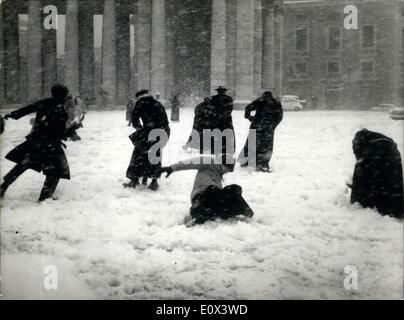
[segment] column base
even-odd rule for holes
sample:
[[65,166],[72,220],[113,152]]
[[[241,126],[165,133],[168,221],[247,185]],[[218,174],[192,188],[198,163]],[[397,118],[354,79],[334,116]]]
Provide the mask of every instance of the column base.
[[251,101],[249,100],[244,100],[238,99],[236,100],[235,100],[233,104],[234,108],[234,110],[244,110],[247,105],[251,103]]

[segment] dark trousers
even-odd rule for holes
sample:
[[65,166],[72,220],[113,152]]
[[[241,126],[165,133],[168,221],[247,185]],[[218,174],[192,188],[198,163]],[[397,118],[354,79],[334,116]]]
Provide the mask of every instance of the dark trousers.
[[[249,165],[248,161],[250,156],[251,157],[255,156],[256,164],[257,168],[265,169],[269,169],[269,163],[272,157],[274,145],[274,130],[256,130],[256,145],[251,147],[252,151],[256,153],[251,155],[250,155],[248,151],[249,147],[249,142],[248,138],[240,155],[239,160],[240,158],[243,165]],[[255,128],[251,127],[250,130]]]
[[222,189],[221,189],[216,186],[209,186],[203,193],[199,194],[194,197],[190,213],[198,225],[209,220],[213,220],[219,218],[224,219],[228,219],[239,215],[243,215],[249,217],[253,216],[253,212],[242,196],[242,188],[237,185],[230,185]]
[[[56,189],[57,186],[60,179],[61,178],[57,177],[47,175],[38,201],[43,201],[49,198],[51,198]],[[10,185],[16,181],[19,176],[29,169],[29,167],[25,165],[21,164],[16,164],[14,168],[10,170],[10,172],[5,175],[3,179],[4,181],[2,185],[2,190],[5,191]]]

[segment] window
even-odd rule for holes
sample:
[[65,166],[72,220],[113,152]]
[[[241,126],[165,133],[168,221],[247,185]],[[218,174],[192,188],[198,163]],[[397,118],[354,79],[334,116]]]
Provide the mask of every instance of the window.
[[340,71],[340,63],[338,62],[332,61],[334,62],[328,62],[328,73],[335,74],[335,73],[339,73]]
[[362,27],[362,48],[373,48],[374,46],[374,26],[372,25],[367,25]]
[[372,73],[374,70],[374,66],[373,61],[362,61],[361,64],[361,72],[364,73]]
[[300,50],[304,51],[307,50],[308,44],[307,28],[301,28],[296,30],[296,50]]
[[295,73],[298,74],[303,74],[307,73],[307,63],[303,62],[298,62],[300,63],[295,63]]
[[328,49],[340,49],[341,45],[341,31],[339,27],[331,27],[329,28],[328,37]]

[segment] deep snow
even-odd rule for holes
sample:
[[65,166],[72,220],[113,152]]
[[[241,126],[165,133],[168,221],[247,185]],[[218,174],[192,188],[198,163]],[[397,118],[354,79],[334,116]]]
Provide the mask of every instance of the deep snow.
[[[134,130],[126,126],[124,111],[90,112],[80,133],[82,141],[68,143],[67,155],[71,170],[71,181],[62,180],[56,192],[57,201],[50,200],[40,204],[36,202],[44,177],[33,171],[27,172],[9,190],[2,204],[1,221],[2,289],[3,298],[109,298],[138,299],[147,298],[256,299],[315,298],[324,299],[403,298],[403,223],[395,219],[380,216],[377,212],[350,204],[345,180],[353,172],[354,158],[350,143],[356,131],[363,127],[381,132],[395,139],[403,155],[403,122],[391,120],[387,114],[372,112],[314,112],[286,113],[275,135],[275,152],[272,163],[273,173],[257,173],[239,167],[225,178],[225,184],[238,183],[243,187],[244,196],[256,213],[251,222],[210,222],[202,226],[186,228],[182,222],[188,214],[190,193],[195,172],[181,172],[161,181],[161,189],[156,193],[144,188],[137,190],[125,190],[122,185],[132,149],[128,136]],[[181,110],[181,122],[171,124],[172,132],[169,144],[164,153],[164,165],[189,156],[180,149],[187,139],[192,126],[192,110]],[[9,122],[1,139],[1,176],[14,165],[4,159],[4,154],[23,140],[29,129],[29,118]],[[39,274],[44,263],[57,266],[59,282],[74,283],[68,287],[61,285],[57,294],[44,294],[39,283],[44,275]],[[359,273],[359,289],[351,292],[343,287],[345,265],[355,265]],[[234,111],[238,150],[242,147],[249,126],[240,111]]]

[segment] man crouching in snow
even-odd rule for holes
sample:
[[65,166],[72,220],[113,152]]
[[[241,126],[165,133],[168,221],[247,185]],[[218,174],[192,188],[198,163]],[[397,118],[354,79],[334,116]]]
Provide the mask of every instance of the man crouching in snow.
[[234,158],[229,155],[219,155],[216,159],[208,157],[202,157],[191,159],[186,162],[180,162],[169,167],[165,167],[161,168],[160,173],[166,172],[168,178],[173,172],[185,170],[198,170],[191,195],[191,203],[190,214],[195,224],[202,224],[207,221],[219,218],[226,219],[240,215],[251,217],[253,216],[253,212],[242,196],[242,188],[237,184],[226,186],[224,189],[222,185],[223,176],[228,173],[234,171]]
[[65,108],[65,104],[68,93],[68,89],[63,85],[56,85],[52,87],[52,98],[48,98],[41,100],[12,112],[6,115],[5,119],[13,119],[17,120],[26,115],[36,112],[34,126],[31,132],[26,136],[26,140],[8,153],[5,158],[16,163],[14,167],[9,173],[4,176],[4,181],[1,187],[1,198],[10,185],[22,174],[28,169],[32,169],[45,174],[46,178],[39,199],[41,201],[51,198],[55,190],[60,179],[70,179],[69,166],[63,148],[64,145],[62,141],[67,139],[79,127],[80,123],[74,124],[68,129],[66,129],[66,122],[68,118],[68,114]]
[[352,188],[351,199],[352,203],[358,202],[365,208],[375,208],[383,215],[390,215],[399,218],[403,216],[404,209],[403,177],[401,156],[396,144],[391,138],[379,133],[370,131],[366,129],[361,129],[355,136],[353,140],[353,150],[357,161],[355,167],[352,183],[347,185]]

